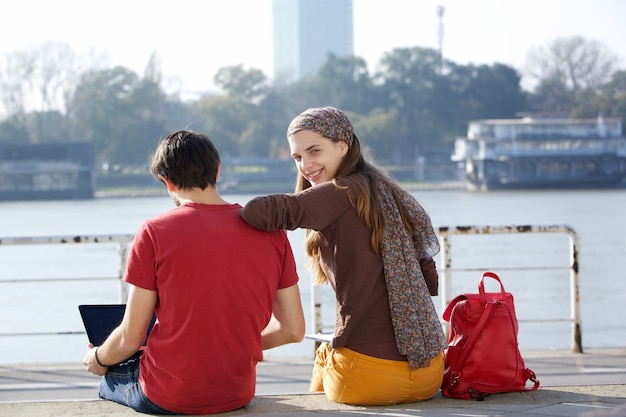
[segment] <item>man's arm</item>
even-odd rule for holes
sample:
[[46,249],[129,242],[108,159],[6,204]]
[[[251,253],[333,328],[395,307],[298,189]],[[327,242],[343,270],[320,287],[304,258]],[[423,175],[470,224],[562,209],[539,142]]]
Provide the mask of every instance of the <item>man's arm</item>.
[[89,345],[89,349],[83,361],[88,371],[97,375],[104,375],[109,366],[119,363],[136,353],[145,341],[147,329],[152,319],[157,299],[157,292],[130,285],[130,292],[122,322],[111,334],[101,346],[97,347]]
[[278,289],[273,305],[273,312],[270,321],[266,327],[261,333],[263,342],[263,350],[268,349],[289,343],[303,341],[305,330],[305,323],[300,296],[299,288],[296,283],[295,285],[282,289]]

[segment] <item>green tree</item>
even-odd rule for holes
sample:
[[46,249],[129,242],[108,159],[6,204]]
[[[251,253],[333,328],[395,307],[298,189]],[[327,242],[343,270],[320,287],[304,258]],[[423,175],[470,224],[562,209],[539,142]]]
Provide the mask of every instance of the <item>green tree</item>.
[[153,80],[140,79],[136,73],[126,68],[119,66],[111,69],[89,72],[84,75],[80,84],[77,88],[71,106],[76,109],[74,116],[75,125],[80,137],[94,144],[98,158],[102,161],[126,165],[133,164],[145,165],[158,140],[167,130],[163,114],[166,97],[157,84]]
[[621,118],[623,124],[626,124],[626,71],[620,70],[613,74],[610,82],[605,85],[603,89],[605,97],[610,104],[608,109],[606,111],[604,115]]
[[236,156],[269,155],[269,140],[266,136],[267,129],[266,125],[267,121],[260,110],[258,103],[263,101],[269,90],[266,76],[258,69],[246,69],[241,65],[220,68],[214,78],[215,84],[225,92],[227,96],[220,96],[204,98],[197,105],[197,112],[203,117],[205,127],[211,138],[223,156]]
[[361,114],[367,114],[375,108],[382,106],[382,94],[377,95],[380,89],[375,88],[364,59],[355,56],[345,57],[338,57],[330,52],[327,60],[312,81],[317,97],[317,102],[331,104],[336,107]]
[[392,139],[397,141],[394,147],[394,161],[399,162],[412,162],[418,156],[429,152],[434,145],[443,135],[441,128],[450,122],[449,103],[452,96],[450,85],[440,73],[440,57],[438,52],[432,49],[415,47],[395,49],[384,55],[381,61],[381,69],[378,76],[383,82],[386,90],[393,101],[393,105],[397,110],[396,130]]
[[521,88],[520,82],[521,78],[517,71],[513,68],[505,65],[497,63],[491,66],[481,65],[455,66],[456,71],[461,74],[459,78],[465,77],[465,88],[457,92],[464,110],[457,116],[463,116],[468,120],[490,118],[513,118],[518,113],[526,109],[527,104],[525,95]]
[[576,105],[576,93],[568,88],[566,84],[557,77],[552,78],[545,78],[536,86],[529,98],[529,106],[532,112],[558,117],[567,117]]
[[281,93],[280,88],[270,88],[258,107],[256,115],[258,123],[252,137],[246,141],[255,143],[254,147],[259,149],[257,155],[265,157],[284,158],[290,158],[290,151],[286,139],[286,133],[288,125],[293,117],[293,110],[286,95]]
[[1,121],[0,122],[0,143],[29,143],[29,133],[26,127],[25,123],[20,122],[13,117],[8,117]]
[[261,70],[252,68],[247,70],[241,65],[220,68],[214,78],[215,84],[220,87],[230,96],[246,101],[258,101],[266,92],[267,88],[266,81],[267,79]]
[[391,160],[395,149],[395,143],[391,138],[395,129],[395,124],[398,117],[396,108],[386,111],[380,108],[372,110],[368,115],[349,114],[351,120],[363,147],[369,156],[382,163]]
[[[217,148],[222,156],[236,156],[250,154],[251,150],[242,146],[242,136],[250,129],[250,125],[254,119],[255,109],[255,105],[234,97],[228,96],[215,96],[200,100],[197,104],[196,111],[201,117],[203,121],[203,129],[215,144]],[[250,137],[250,132],[245,134]]]
[[119,66],[111,69],[87,72],[83,76],[81,82],[77,88],[71,106],[76,109],[74,113],[75,123],[79,135],[94,145],[97,157],[103,161],[112,162],[121,162],[116,160],[117,149],[121,148],[125,142],[131,142],[132,134],[128,128],[132,121],[134,112],[129,99],[132,90],[139,80],[137,74],[123,67]]

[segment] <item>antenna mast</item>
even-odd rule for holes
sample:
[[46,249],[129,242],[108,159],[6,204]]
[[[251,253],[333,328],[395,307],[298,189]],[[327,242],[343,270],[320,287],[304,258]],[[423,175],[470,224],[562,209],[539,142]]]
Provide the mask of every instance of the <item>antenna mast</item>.
[[445,10],[443,5],[439,5],[437,8],[437,15],[439,20],[438,25],[438,33],[439,55],[439,74],[443,74],[443,36],[444,32],[443,23],[444,10]]

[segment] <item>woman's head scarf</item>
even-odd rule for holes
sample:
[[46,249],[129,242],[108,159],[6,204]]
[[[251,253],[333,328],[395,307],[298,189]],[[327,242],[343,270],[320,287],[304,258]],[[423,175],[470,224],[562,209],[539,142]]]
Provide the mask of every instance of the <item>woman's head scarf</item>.
[[287,131],[287,137],[288,137],[299,131],[304,130],[315,132],[335,141],[343,141],[347,143],[349,147],[352,145],[355,136],[353,127],[347,116],[341,111],[333,107],[328,106],[317,108],[309,108],[294,118],[290,124]]

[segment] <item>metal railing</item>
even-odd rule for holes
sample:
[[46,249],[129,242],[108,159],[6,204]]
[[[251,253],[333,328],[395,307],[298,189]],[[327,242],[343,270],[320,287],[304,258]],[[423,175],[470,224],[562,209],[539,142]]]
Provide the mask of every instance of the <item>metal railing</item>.
[[[582,342],[579,300],[579,239],[575,231],[567,225],[525,226],[471,226],[439,227],[436,232],[441,242],[440,292],[442,312],[453,297],[450,291],[453,271],[486,270],[482,268],[452,268],[452,250],[451,237],[455,235],[485,235],[508,234],[548,233],[566,233],[569,237],[569,245],[570,261],[567,267],[570,271],[570,316],[567,320],[571,322],[572,351],[582,353]],[[0,238],[0,247],[10,245],[42,245],[51,244],[62,245],[114,243],[118,245],[120,268],[116,276],[105,278],[64,278],[44,279],[38,278],[0,279],[0,284],[51,281],[57,282],[68,281],[114,279],[120,282],[120,302],[125,302],[127,298],[127,287],[122,280],[123,272],[126,262],[128,248],[135,235],[125,234],[123,235],[63,236],[35,237],[16,237]],[[320,286],[311,286],[311,310],[314,332],[322,333],[321,295]],[[563,267],[535,266],[532,267],[512,266],[505,269],[521,270],[526,269],[536,269],[565,268]],[[39,335],[48,334],[44,332],[31,333]],[[0,334],[0,336],[9,336],[9,334]]]
[[[109,279],[117,279],[121,282],[124,267],[126,262],[128,247],[135,236],[131,234],[124,234],[120,235],[100,235],[52,236],[30,237],[0,237],[0,247],[12,245],[67,245],[90,244],[117,244],[118,248],[119,258],[121,266],[116,276]],[[0,279],[0,283],[15,283],[51,281],[96,280],[100,280],[104,278],[57,278],[53,279],[31,278],[24,278],[22,279]],[[127,290],[125,286],[120,284],[120,300],[125,303],[127,296]]]
[[[525,225],[521,226],[471,226],[439,227],[437,233],[441,240],[441,262],[443,266],[440,272],[441,305],[443,311],[453,297],[449,290],[451,282],[453,270],[463,270],[467,271],[476,270],[484,271],[484,268],[472,268],[452,269],[451,245],[450,238],[454,235],[485,235],[508,234],[549,233],[566,233],[569,238],[569,263],[567,267],[570,271],[570,316],[568,320],[571,324],[572,352],[582,353],[582,341],[580,311],[579,276],[579,263],[580,245],[577,233],[570,227],[566,225],[550,225],[540,226]],[[562,269],[566,267],[554,267],[537,265],[530,267],[515,266],[501,269],[513,269],[517,270],[528,269]],[[539,321],[549,321],[547,318]]]
[[[56,283],[67,282],[82,282],[89,281],[114,280],[119,283],[119,299],[121,303],[125,303],[128,296],[128,287],[124,283],[122,279],[123,274],[126,263],[128,248],[134,237],[132,234],[123,234],[119,235],[93,235],[22,237],[0,237],[0,248],[10,246],[37,245],[74,245],[97,244],[112,244],[117,246],[118,259],[120,267],[113,276],[101,277],[74,277],[36,278],[32,277],[14,278],[0,278],[0,285],[9,284],[42,283],[47,283],[52,282]],[[83,334],[84,332],[74,331],[48,332],[44,331],[33,331],[35,332],[5,333],[0,333],[0,336],[8,337],[17,336],[37,336]]]
[[[548,266],[511,266],[499,269],[519,270],[530,269],[561,269],[568,268],[570,272],[570,317],[566,320],[571,322],[572,352],[582,353],[582,342],[579,298],[579,239],[575,231],[567,225],[556,225],[538,226],[524,225],[522,226],[447,226],[439,227],[436,231],[441,243],[441,265],[439,269],[441,306],[443,312],[452,298],[451,289],[452,271],[479,271],[483,272],[490,269],[480,268],[452,268],[451,239],[452,235],[485,235],[508,234],[551,233],[566,233],[569,237],[569,266],[558,266],[554,267]],[[321,333],[323,328],[321,307],[322,307],[320,286],[312,286],[311,293],[311,313],[314,320],[313,328],[316,333]],[[536,321],[546,322],[555,320],[541,319]]]

